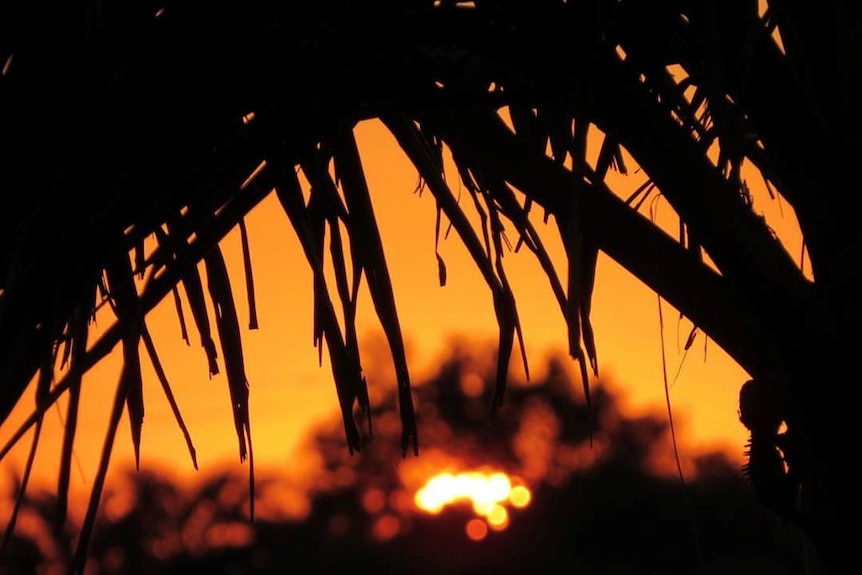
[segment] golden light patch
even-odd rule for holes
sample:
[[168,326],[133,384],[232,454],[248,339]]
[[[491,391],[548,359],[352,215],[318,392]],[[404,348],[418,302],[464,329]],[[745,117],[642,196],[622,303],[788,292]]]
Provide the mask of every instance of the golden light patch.
[[491,528],[495,530],[502,530],[506,528],[509,522],[509,514],[506,508],[499,504],[495,504],[486,517],[486,521]]
[[[467,523],[467,534],[471,539],[478,540],[485,537],[488,527],[495,530],[504,530],[509,524],[510,518],[507,506],[522,508],[528,506],[531,499],[531,491],[518,480],[513,481],[507,474],[499,471],[488,473],[472,471],[455,474],[446,472],[435,475],[415,494],[414,502],[419,509],[430,514],[438,514],[448,505],[469,502],[475,517]],[[483,524],[481,531],[476,522]]]
[[529,505],[532,496],[530,490],[525,486],[519,485],[513,487],[509,496],[509,500],[514,507],[519,508],[523,508]]

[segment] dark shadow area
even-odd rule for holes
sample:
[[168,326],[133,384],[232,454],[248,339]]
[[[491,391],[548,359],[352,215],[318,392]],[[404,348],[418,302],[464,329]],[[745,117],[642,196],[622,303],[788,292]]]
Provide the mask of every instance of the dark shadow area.
[[[668,424],[659,416],[628,416],[622,412],[611,386],[597,380],[592,389],[592,419],[586,408],[579,380],[567,371],[568,359],[552,359],[533,383],[512,382],[493,422],[489,419],[494,377],[494,354],[455,348],[433,376],[414,389],[423,450],[418,457],[402,456],[394,386],[387,383],[370,387],[374,436],[368,434],[365,414],[357,413],[357,422],[365,434],[362,452],[349,456],[340,417],[315,432],[309,440],[309,457],[319,458],[306,482],[312,489],[302,491],[277,474],[258,478],[256,485],[257,518],[248,523],[248,482],[243,470],[204,477],[193,485],[179,483],[158,472],[126,470],[116,477],[106,493],[92,540],[87,574],[284,573],[293,570],[304,573],[537,573],[803,573],[806,549],[798,532],[755,503],[738,467],[724,453],[708,452],[687,456],[688,479],[684,488],[675,474]],[[433,515],[418,508],[414,494],[437,472],[495,471],[529,488],[531,499],[526,507],[507,505],[505,522],[495,529],[466,502],[455,502]],[[25,501],[18,533],[0,560],[0,574],[64,573],[77,527],[60,537],[51,536],[52,495],[31,494]],[[469,538],[465,527],[476,520],[483,522],[481,541]]]

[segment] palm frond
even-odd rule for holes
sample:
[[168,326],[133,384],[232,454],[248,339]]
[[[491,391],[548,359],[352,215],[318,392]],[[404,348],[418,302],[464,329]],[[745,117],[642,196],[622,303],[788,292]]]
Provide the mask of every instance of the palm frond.
[[[352,132],[345,131],[333,136],[332,143],[336,171],[342,184],[349,214],[348,225],[352,237],[351,247],[366,279],[375,309],[389,344],[395,367],[402,426],[402,449],[405,453],[410,445],[416,455],[419,447],[414,414],[409,372],[403,338],[396,308],[393,290],[380,235],[377,225],[357,146]],[[366,402],[365,408],[370,409]]]
[[226,265],[220,249],[217,245],[203,257],[207,274],[207,281],[223,356],[239,450],[240,461],[249,460],[250,507],[250,516],[254,517],[254,468],[249,409],[249,383],[246,375],[239,322]]
[[315,320],[319,321],[318,328],[320,332],[315,331],[315,342],[322,349],[324,339],[328,349],[346,436],[349,453],[362,450],[361,438],[353,417],[353,408],[358,396],[358,390],[363,386],[361,371],[357,357],[350,353],[344,342],[333,306],[328,294],[321,255],[318,247],[323,239],[315,234],[309,213],[309,207],[305,205],[299,180],[295,170],[283,165],[278,171],[276,191],[280,203],[297,234],[315,278]]

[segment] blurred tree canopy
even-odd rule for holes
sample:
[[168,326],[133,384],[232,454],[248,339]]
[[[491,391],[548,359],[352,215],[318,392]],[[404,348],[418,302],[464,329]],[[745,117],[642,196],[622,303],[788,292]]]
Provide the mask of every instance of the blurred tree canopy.
[[[83,375],[119,345],[124,360],[84,534],[93,524],[118,421],[127,412],[137,447],[143,418],[141,351],[158,365],[146,323],[147,312],[172,293],[180,315],[196,327],[211,373],[224,372],[229,385],[240,459],[251,457],[248,390],[237,310],[220,243],[263,198],[275,193],[302,245],[315,279],[315,342],[330,355],[349,451],[360,448],[360,433],[351,416],[355,405],[369,407],[353,322],[359,285],[365,281],[392,350],[404,451],[419,450],[409,372],[385,256],[352,128],[362,119],[379,118],[395,136],[445,217],[468,249],[491,292],[500,329],[495,405],[500,405],[521,322],[503,262],[507,226],[540,261],[568,326],[570,355],[577,360],[587,399],[589,373],[599,370],[589,311],[597,253],[604,252],[665,298],[730,354],[755,381],[744,407],[753,432],[748,472],[762,502],[810,532],[825,557],[839,565],[854,552],[852,526],[860,514],[859,459],[846,451],[857,407],[850,397],[862,335],[859,281],[862,245],[855,165],[860,151],[860,4],[849,0],[821,4],[792,0],[389,1],[323,0],[312,3],[183,0],[89,1],[74,2],[6,2],[0,9],[0,185],[4,191],[0,230],[0,422],[34,389],[33,412],[0,454],[35,427],[34,450],[43,413],[62,395],[68,395],[56,522],[63,523]],[[753,205],[747,174],[762,178],[770,193],[792,207],[804,239],[804,258],[789,254]],[[648,196],[665,198],[679,218],[678,233],[668,234],[641,212]],[[566,248],[567,264],[558,270],[549,260],[541,237],[557,233]],[[614,170],[647,176],[634,192],[624,197],[611,183]],[[458,203],[443,166],[450,153],[470,201]],[[89,336],[93,313],[112,314],[115,323],[97,338]],[[594,128],[602,141],[596,158],[587,157],[587,139]],[[539,229],[529,215],[537,206],[551,225]],[[473,227],[466,213],[479,214],[481,227]],[[250,253],[244,273],[251,287]]]
[[[423,420],[423,457],[401,460],[396,445],[400,430],[394,386],[371,386],[374,435],[365,435],[363,451],[347,456],[340,424],[323,425],[311,435],[306,449],[319,457],[319,466],[299,483],[276,470],[258,478],[258,516],[253,524],[247,523],[248,484],[239,472],[209,473],[191,485],[155,471],[128,469],[113,477],[93,537],[86,568],[92,575],[231,572],[280,573],[299,566],[307,573],[339,573],[359,569],[382,573],[472,573],[478,570],[502,573],[618,572],[803,574],[806,541],[801,532],[756,504],[736,467],[720,452],[693,453],[691,479],[683,486],[675,475],[669,426],[659,414],[630,417],[620,412],[613,392],[601,381],[595,381],[593,410],[597,421],[591,448],[585,403],[564,358],[550,358],[544,373],[533,382],[513,381],[499,419],[489,427],[486,412],[493,393],[494,369],[483,349],[455,348],[437,373],[416,385],[416,407]],[[434,475],[483,471],[501,473],[530,487],[532,499],[526,508],[509,507],[507,521],[478,540],[469,538],[464,527],[479,517],[470,501],[456,501],[433,514],[419,508],[413,497]],[[0,573],[63,572],[71,555],[70,539],[52,539],[53,494],[29,495],[25,509],[29,529],[17,535],[0,561]],[[309,498],[309,505],[288,503]]]

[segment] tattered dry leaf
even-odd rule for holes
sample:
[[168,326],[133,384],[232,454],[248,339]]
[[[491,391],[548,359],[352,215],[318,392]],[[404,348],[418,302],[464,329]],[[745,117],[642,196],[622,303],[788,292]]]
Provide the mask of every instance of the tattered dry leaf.
[[181,337],[186,344],[190,346],[190,341],[186,324],[181,298],[178,290],[175,285],[171,290],[173,298],[176,314],[180,325]]
[[[428,142],[416,126],[401,116],[384,116],[383,121],[396,138],[428,184],[428,188],[435,196],[438,205],[449,219],[474,261],[491,291],[500,334],[498,357],[498,390],[504,389],[508,370],[508,362],[518,321],[514,302],[510,299],[512,293],[506,291],[490,259],[490,242],[486,242],[486,248],[483,249],[482,243],[442,176],[443,166],[435,163]],[[478,202],[478,187],[470,176],[467,184],[475,189],[474,200]]]
[[63,441],[61,452],[58,480],[56,512],[54,526],[54,531],[59,533],[65,525],[68,509],[68,501],[71,469],[79,411],[82,377],[85,370],[83,362],[89,330],[89,316],[80,308],[70,328],[70,339],[69,343],[71,347],[70,364],[68,375],[68,401],[64,424]]
[[161,385],[176,421],[183,435],[187,445],[194,469],[198,470],[198,465],[196,457],[196,451],[190,434],[178,406],[163,366],[158,356],[154,343],[145,323],[142,329],[142,339],[149,356],[156,375]]
[[244,217],[239,222],[239,226],[243,259],[243,264],[245,275],[248,307],[249,311],[249,329],[255,330],[259,328],[253,274],[253,268],[251,260],[251,252],[250,248],[247,228]]
[[410,379],[403,339],[388,268],[357,146],[351,131],[342,131],[333,138],[332,143],[335,160],[341,180],[349,215],[348,225],[351,235],[351,249],[357,251],[357,260],[361,263],[377,315],[388,341],[395,367],[402,427],[402,450],[405,454],[409,445],[418,456],[418,436],[416,430]]
[[245,370],[243,352],[238,318],[226,266],[219,247],[215,246],[204,258],[208,287],[215,315],[217,328],[222,350],[225,369],[239,449],[240,462],[249,459],[250,519],[254,519],[254,465],[249,412],[249,386]]
[[124,254],[120,254],[109,261],[105,271],[108,283],[109,298],[122,332],[121,342],[123,362],[122,377],[128,380],[121,383],[126,390],[126,402],[135,457],[136,468],[140,467],[140,450],[141,434],[144,417],[143,382],[138,348],[143,324],[143,315],[135,285],[134,272],[128,257]]
[[317,246],[319,240],[314,231],[309,213],[304,201],[300,184],[296,173],[292,167],[282,165],[278,163],[273,166],[278,173],[276,194],[281,205],[296,232],[314,276],[323,288],[314,294],[322,294],[319,303],[321,330],[321,336],[325,337],[329,354],[348,447],[350,454],[361,450],[360,435],[353,418],[353,407],[356,400],[356,390],[359,384],[355,379],[360,377],[358,365],[352,365],[342,339],[334,310],[326,289],[321,253]]
[[[25,496],[35,459],[43,426],[44,411],[38,419],[20,482],[17,488],[12,512],[8,520],[0,545],[0,556],[4,552],[13,537],[21,507]],[[45,407],[53,377],[53,368],[54,360],[53,353],[47,353],[39,372],[36,394],[36,402],[38,407]]]
[[109,420],[109,424],[104,441],[99,462],[90,493],[90,497],[80,531],[71,564],[70,574],[75,575],[83,575],[86,562],[90,539],[96,521],[96,517],[113,449],[114,442],[126,399],[127,389],[125,385],[130,379],[121,374]]
[[217,360],[218,355],[212,335],[200,273],[196,265],[191,265],[181,280],[186,293],[186,297],[192,312],[192,316],[199,333],[201,344],[207,356],[210,377],[219,373],[219,368]]

